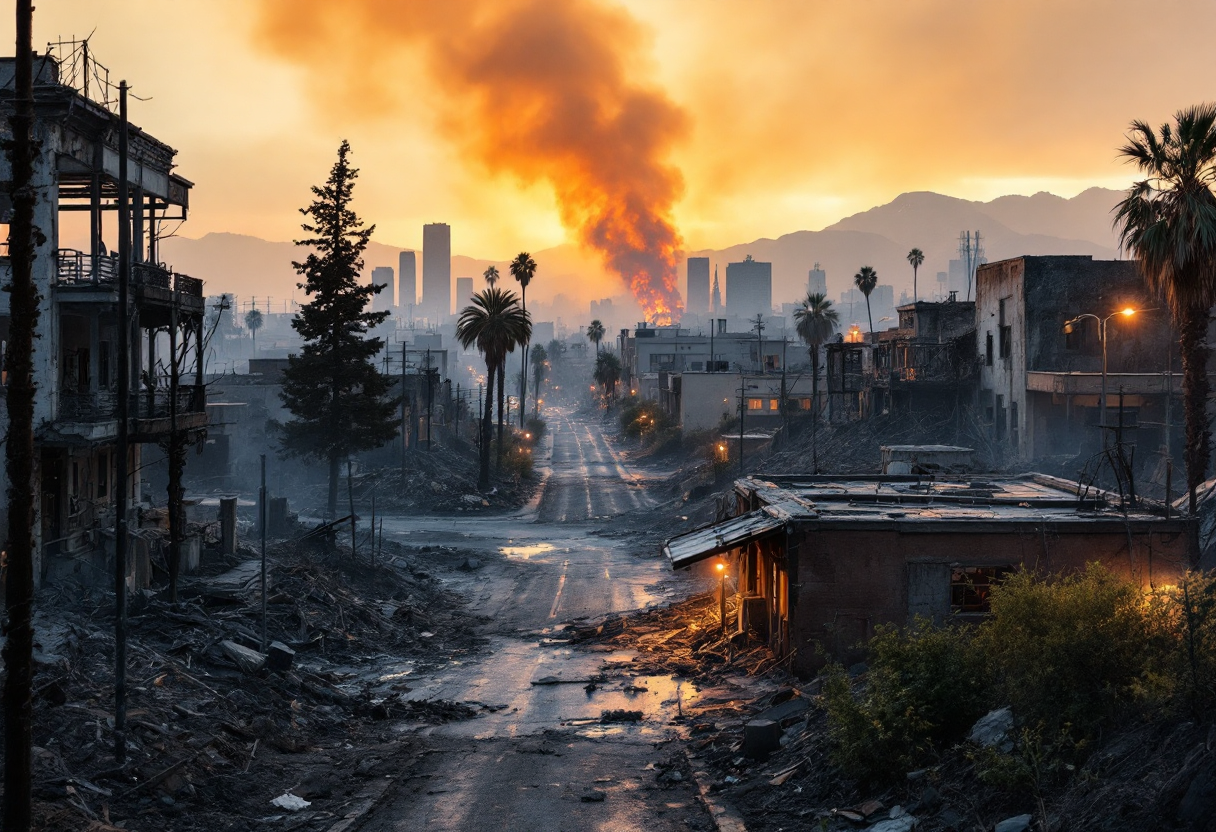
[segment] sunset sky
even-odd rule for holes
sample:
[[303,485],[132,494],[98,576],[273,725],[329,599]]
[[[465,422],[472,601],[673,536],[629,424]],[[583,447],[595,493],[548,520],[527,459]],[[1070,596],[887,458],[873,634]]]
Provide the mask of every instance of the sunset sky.
[[[61,0],[37,4],[35,43],[91,32],[94,54],[147,101],[132,101],[132,120],[179,149],[180,173],[197,182],[186,236],[231,230],[279,240],[294,237],[310,185],[324,178],[340,139],[349,138],[362,173],[356,203],[384,243],[416,248],[424,222],[451,222],[454,252],[496,259],[577,238],[571,230],[588,206],[558,204],[581,195],[566,174],[616,177],[621,170],[586,172],[581,157],[557,167],[528,157],[528,145],[560,157],[564,128],[494,101],[496,76],[551,55],[611,64],[629,93],[642,93],[658,124],[639,155],[654,155],[644,180],[667,177],[650,197],[663,203],[686,248],[720,247],[801,229],[817,229],[910,190],[931,190],[972,199],[1046,190],[1068,197],[1092,185],[1123,187],[1132,176],[1114,152],[1133,117],[1159,123],[1180,107],[1216,97],[1216,69],[1210,42],[1216,27],[1216,5],[1208,1],[896,0],[847,3],[806,0],[355,0]],[[480,52],[517,15],[534,31],[513,53]],[[554,44],[582,19],[605,53],[586,50],[575,34],[571,55]],[[550,33],[534,21],[561,17],[563,29]],[[6,15],[2,35],[12,44],[12,22]],[[527,134],[535,124],[545,124],[545,136]]]

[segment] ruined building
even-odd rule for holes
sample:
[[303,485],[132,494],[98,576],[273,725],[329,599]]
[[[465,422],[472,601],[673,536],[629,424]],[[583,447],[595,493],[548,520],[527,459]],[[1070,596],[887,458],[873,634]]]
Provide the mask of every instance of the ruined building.
[[[174,172],[174,149],[134,126],[129,127],[128,181],[131,209],[130,306],[125,316],[118,307],[117,221],[120,123],[117,90],[77,44],[62,44],[57,55],[35,56],[35,137],[39,150],[34,172],[37,201],[34,221],[43,236],[36,248],[32,275],[40,296],[39,336],[34,345],[38,509],[36,577],[43,580],[67,573],[86,581],[107,580],[106,552],[113,549],[115,490],[126,487],[135,506],[143,499],[140,478],[142,450],[168,440],[171,429],[197,431],[206,425],[201,349],[205,306],[202,281],[175,272],[160,260],[158,244],[166,224],[175,228],[186,217],[192,183]],[[124,337],[129,345],[131,387],[129,391],[129,482],[116,482],[118,417],[117,344]],[[12,105],[14,60],[0,58],[0,109],[5,125]],[[83,226],[78,216],[88,217],[81,249],[67,248],[60,239],[63,226]],[[9,326],[7,295],[1,295],[0,340],[6,342]],[[147,559],[140,560],[138,547],[132,560],[136,583],[146,579]],[[173,408],[168,378],[175,359],[180,380]],[[0,282],[10,281],[8,251],[0,259]],[[12,178],[7,159],[0,161],[4,180]],[[0,212],[10,212],[6,182]]]

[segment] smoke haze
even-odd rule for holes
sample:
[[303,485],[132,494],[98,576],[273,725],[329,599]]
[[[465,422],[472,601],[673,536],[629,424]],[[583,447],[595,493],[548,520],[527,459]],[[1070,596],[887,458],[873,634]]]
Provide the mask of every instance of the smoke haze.
[[683,177],[667,158],[689,129],[688,116],[662,92],[637,75],[646,68],[644,30],[626,13],[589,0],[367,0],[338,4],[321,0],[263,0],[259,30],[263,41],[276,53],[306,69],[319,104],[362,119],[388,116],[407,93],[392,81],[409,76],[400,69],[419,57],[444,97],[438,102],[444,131],[492,173],[508,173],[526,184],[547,183],[553,190],[563,225],[577,234],[631,290],[649,319],[663,323],[678,315],[677,264],[682,241],[672,218],[673,205],[683,192]]

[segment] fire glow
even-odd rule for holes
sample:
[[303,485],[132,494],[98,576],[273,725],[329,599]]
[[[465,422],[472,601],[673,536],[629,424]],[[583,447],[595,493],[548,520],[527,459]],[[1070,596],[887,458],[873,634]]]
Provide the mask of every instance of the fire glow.
[[446,93],[444,126],[451,138],[493,173],[510,175],[527,185],[542,181],[554,188],[561,222],[629,288],[649,321],[661,324],[677,319],[682,307],[676,271],[682,242],[671,211],[683,191],[683,176],[667,159],[688,130],[688,116],[660,90],[636,78],[644,59],[645,32],[626,11],[591,0],[414,0],[364,0],[341,4],[341,13],[324,0],[263,0],[262,32],[275,52],[308,68],[321,67],[333,84],[334,72],[343,77],[343,105],[366,117],[384,113],[385,98],[400,93],[376,83],[367,63],[393,51],[393,43],[422,50],[433,80]]

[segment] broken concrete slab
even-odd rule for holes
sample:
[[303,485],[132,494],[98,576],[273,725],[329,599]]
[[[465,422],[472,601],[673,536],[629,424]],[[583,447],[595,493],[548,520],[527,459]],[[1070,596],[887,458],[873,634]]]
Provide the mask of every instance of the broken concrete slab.
[[782,730],[779,724],[771,720],[755,719],[748,723],[744,728],[743,751],[745,755],[754,759],[767,757],[768,754],[779,749]]
[[276,641],[270,644],[266,655],[265,668],[277,672],[286,672],[291,670],[295,656],[294,650],[282,642]]
[[995,825],[995,832],[1028,832],[1032,819],[1032,815],[1028,814],[1024,814],[1006,819]]
[[809,699],[802,697],[794,697],[759,714],[756,719],[768,720],[779,723],[799,716],[806,712],[810,706]]
[[985,747],[994,747],[1003,752],[1011,751],[1014,745],[1008,734],[1012,731],[1014,721],[1012,712],[1010,708],[1006,707],[991,711],[975,723],[969,735],[969,740]]
[[219,644],[222,650],[227,657],[234,662],[241,671],[248,674],[254,674],[261,670],[266,662],[267,656],[230,640],[224,640]]

